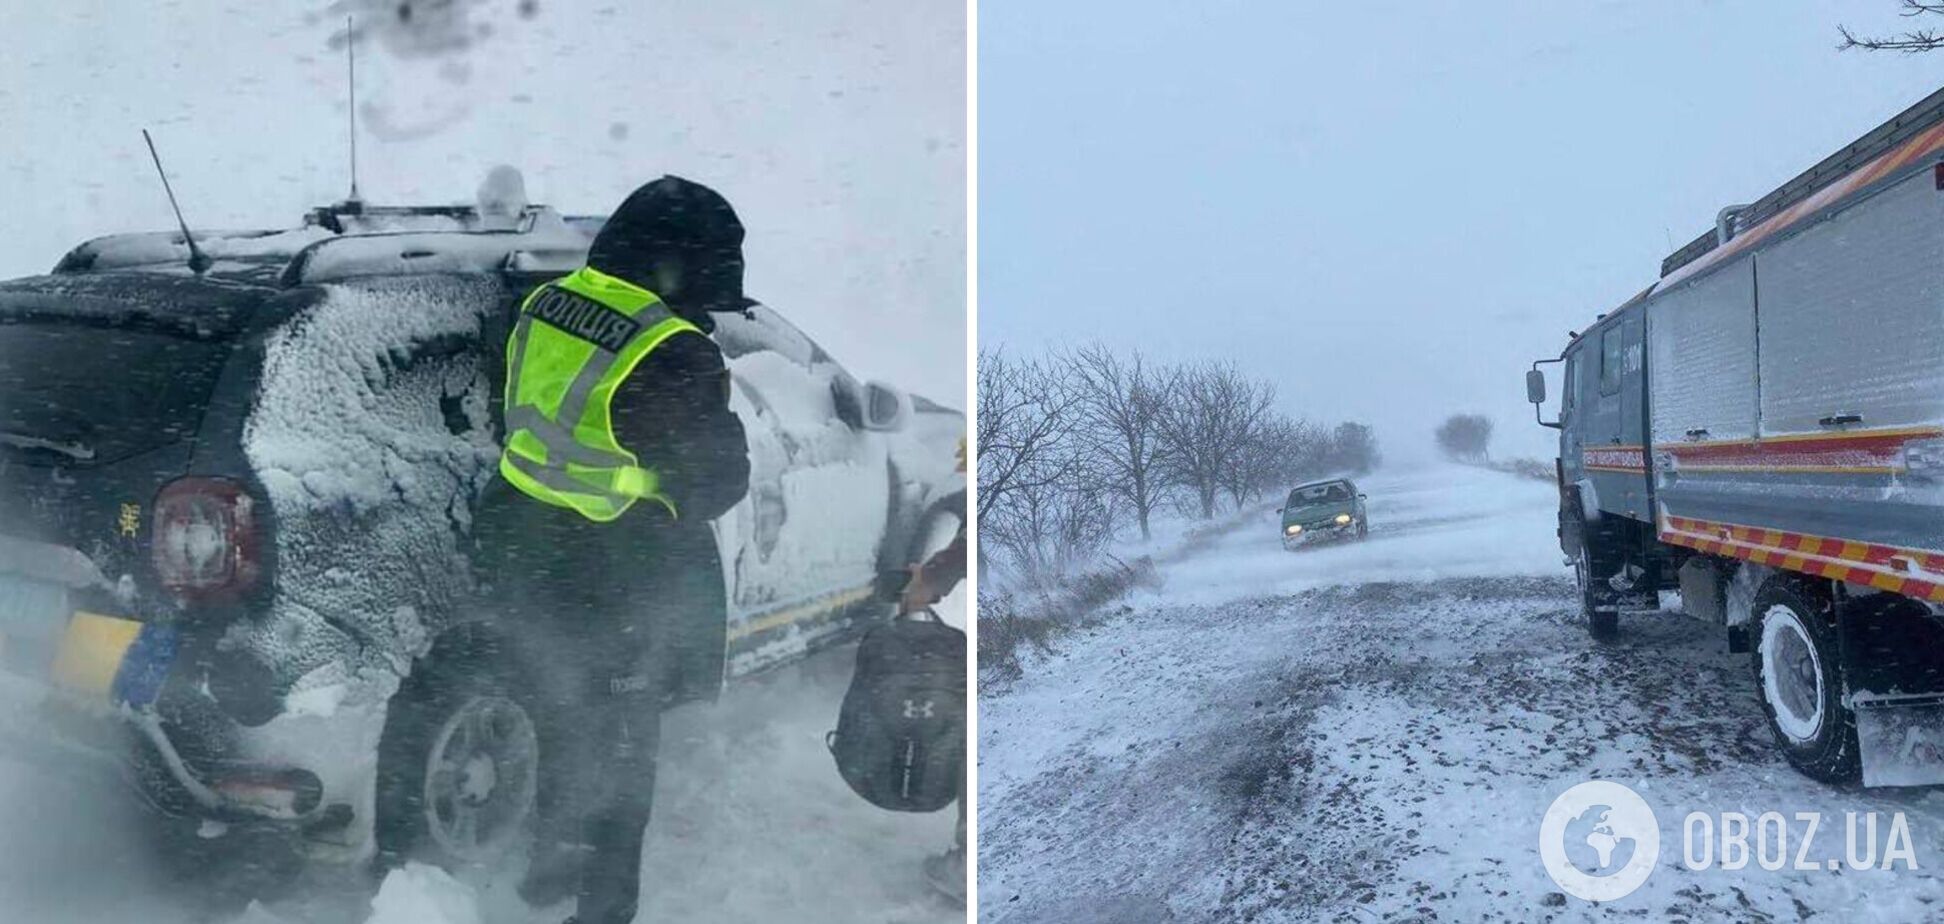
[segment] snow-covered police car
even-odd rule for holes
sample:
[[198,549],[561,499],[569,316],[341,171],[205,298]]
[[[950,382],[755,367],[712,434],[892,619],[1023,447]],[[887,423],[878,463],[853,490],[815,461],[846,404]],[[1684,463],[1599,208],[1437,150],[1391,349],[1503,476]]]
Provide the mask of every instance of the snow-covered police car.
[[[484,861],[518,842],[531,808],[537,750],[519,730],[533,720],[488,684],[401,710],[415,672],[436,670],[448,633],[486,631],[466,552],[471,508],[497,462],[499,380],[507,318],[534,284],[577,267],[600,221],[527,205],[499,215],[476,206],[381,208],[351,202],[314,211],[294,230],[198,234],[196,270],[182,233],[104,236],[75,247],[49,275],[0,282],[0,698],[9,747],[53,746],[118,764],[162,822],[220,846],[229,831],[273,832],[305,858],[352,863],[369,856],[390,825],[426,831],[445,859]],[[741,676],[844,640],[888,607],[873,590],[877,576],[948,542],[963,516],[963,478],[954,468],[963,415],[885,384],[860,382],[779,313],[760,305],[716,320],[753,456],[750,496],[717,524],[729,612],[722,675]],[[453,790],[394,800],[373,782],[399,761],[417,763],[415,777]],[[516,686],[524,668],[509,644],[505,663],[476,673]],[[388,716],[437,713],[410,735],[387,734]]]

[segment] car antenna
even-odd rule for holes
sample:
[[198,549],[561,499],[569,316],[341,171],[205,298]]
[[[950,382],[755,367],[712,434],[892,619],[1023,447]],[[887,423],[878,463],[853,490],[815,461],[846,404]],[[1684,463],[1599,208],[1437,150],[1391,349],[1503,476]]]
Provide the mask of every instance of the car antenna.
[[346,25],[347,79],[349,102],[347,109],[347,134],[349,153],[350,179],[350,191],[346,203],[351,204],[361,203],[357,181],[356,130],[357,117],[356,106],[355,49],[354,17],[347,16]]
[[142,133],[164,187],[190,253],[188,267],[199,277],[213,265],[211,259],[199,249],[184,220],[178,204],[160,161],[151,137],[147,129],[143,129]]

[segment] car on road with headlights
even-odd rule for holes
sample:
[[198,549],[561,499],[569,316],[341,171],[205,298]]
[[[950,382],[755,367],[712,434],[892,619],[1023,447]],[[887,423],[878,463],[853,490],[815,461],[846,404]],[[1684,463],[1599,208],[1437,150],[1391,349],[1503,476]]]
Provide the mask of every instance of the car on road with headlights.
[[1323,542],[1365,539],[1369,533],[1365,497],[1350,479],[1337,478],[1307,483],[1292,488],[1280,513],[1281,521],[1280,536],[1285,549],[1292,550]]

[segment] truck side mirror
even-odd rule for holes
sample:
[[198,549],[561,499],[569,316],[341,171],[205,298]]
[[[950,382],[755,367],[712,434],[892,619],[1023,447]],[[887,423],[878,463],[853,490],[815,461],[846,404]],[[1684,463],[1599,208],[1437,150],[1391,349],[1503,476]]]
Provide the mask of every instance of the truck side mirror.
[[[1535,420],[1542,426],[1554,429],[1562,429],[1562,422],[1558,420],[1548,421],[1543,418],[1542,410],[1546,397],[1546,384],[1544,374],[1539,367],[1549,364],[1566,362],[1566,357],[1562,357],[1535,361],[1526,374],[1527,400],[1534,405]],[[1565,400],[1571,398],[1570,393]]]

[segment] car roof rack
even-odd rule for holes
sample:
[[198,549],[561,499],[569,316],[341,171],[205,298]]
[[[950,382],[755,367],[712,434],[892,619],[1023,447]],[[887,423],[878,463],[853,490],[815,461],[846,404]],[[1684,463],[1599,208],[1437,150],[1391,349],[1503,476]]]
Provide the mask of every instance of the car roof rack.
[[343,281],[359,277],[428,272],[504,272],[559,275],[581,266],[600,220],[577,215],[572,222],[545,206],[526,206],[514,227],[480,228],[478,215],[468,207],[408,207],[382,211],[367,207],[360,212],[337,215],[356,219],[344,223],[345,231],[310,243],[292,256],[280,275],[279,285],[288,288],[306,284]]
[[1660,276],[1666,277],[1721,245],[1730,233],[1748,229],[1813,195],[1910,138],[1944,121],[1944,89],[1940,89],[1751,204],[1725,212],[1718,224],[1662,260]]
[[[487,228],[473,206],[373,206],[361,203],[342,203],[310,210],[298,228],[242,231],[195,231],[196,240],[216,261],[208,275],[212,280],[278,287],[399,272],[456,271],[558,276],[581,266],[593,238],[605,224],[606,215],[561,215],[545,205],[525,205],[511,227]],[[90,239],[70,250],[51,272],[58,276],[125,269],[172,275],[182,264],[187,245],[179,231],[116,234]]]

